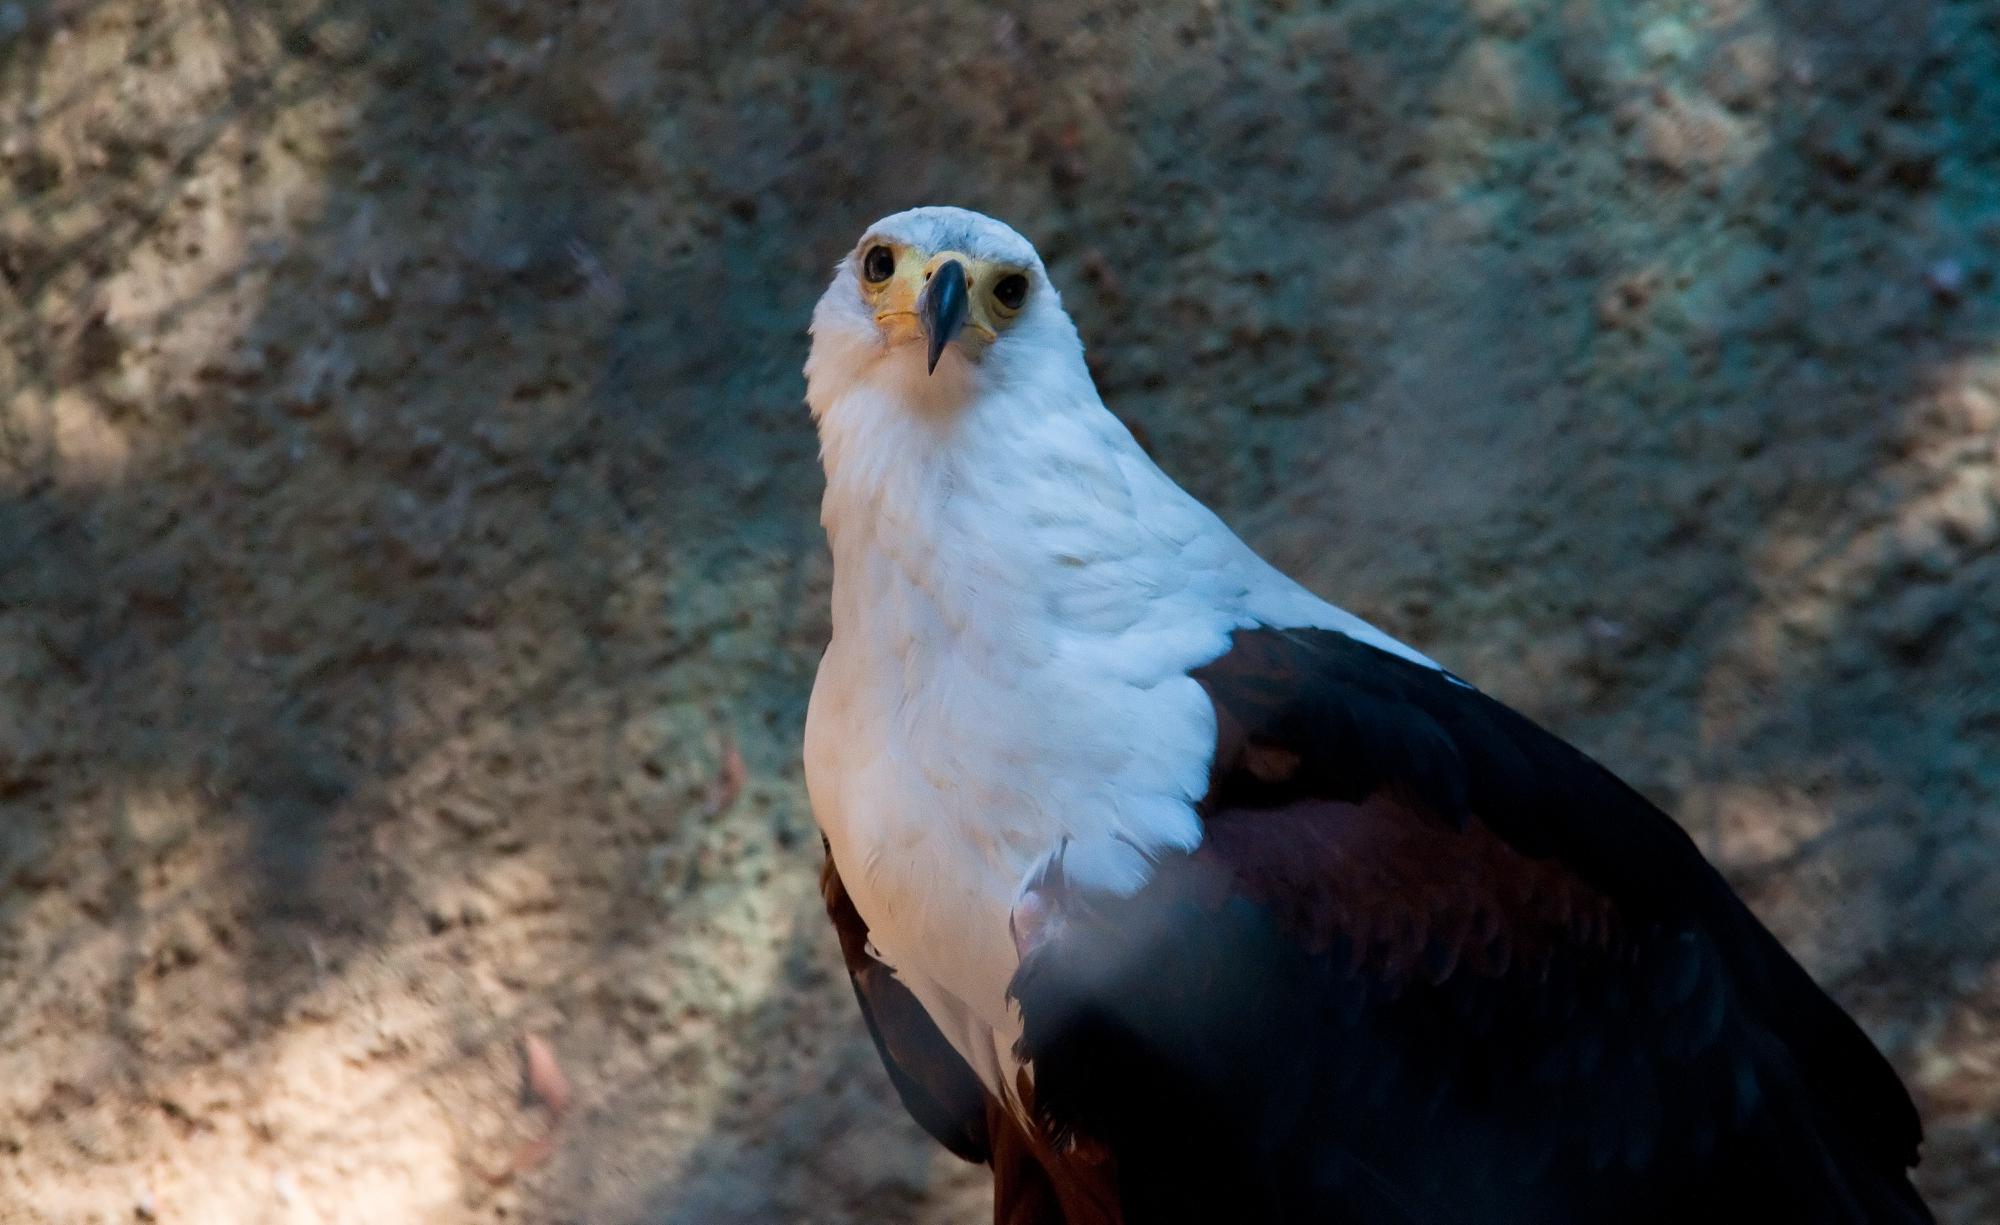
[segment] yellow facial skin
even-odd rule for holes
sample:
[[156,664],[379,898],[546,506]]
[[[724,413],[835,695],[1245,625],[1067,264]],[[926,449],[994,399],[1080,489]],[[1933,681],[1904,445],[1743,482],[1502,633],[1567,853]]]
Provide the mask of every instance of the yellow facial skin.
[[[931,275],[946,262],[956,260],[964,269],[967,285],[968,315],[964,328],[953,343],[975,359],[1019,314],[995,299],[993,288],[1010,275],[1028,275],[1026,267],[981,259],[956,251],[924,252],[903,244],[872,239],[861,244],[861,290],[888,345],[926,339],[918,311],[924,289]],[[865,274],[867,252],[877,246],[886,246],[895,254],[895,271],[886,281],[870,285]]]

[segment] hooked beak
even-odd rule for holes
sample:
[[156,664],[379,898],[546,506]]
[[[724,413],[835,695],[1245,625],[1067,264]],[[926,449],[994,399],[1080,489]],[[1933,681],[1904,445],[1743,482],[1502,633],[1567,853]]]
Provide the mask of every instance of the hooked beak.
[[943,351],[965,326],[970,311],[965,269],[956,259],[943,261],[932,273],[924,290],[916,312],[928,342],[928,372],[934,373]]

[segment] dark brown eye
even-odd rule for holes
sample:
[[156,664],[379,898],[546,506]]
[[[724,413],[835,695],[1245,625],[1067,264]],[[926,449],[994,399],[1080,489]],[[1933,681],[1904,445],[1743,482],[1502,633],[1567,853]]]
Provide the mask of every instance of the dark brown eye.
[[1009,310],[1018,310],[1025,301],[1029,287],[1028,279],[1023,274],[1010,274],[998,281],[993,288],[993,296],[999,304]]
[[888,280],[894,274],[896,261],[893,251],[887,245],[875,245],[868,250],[864,257],[863,268],[864,278],[871,283],[878,284]]

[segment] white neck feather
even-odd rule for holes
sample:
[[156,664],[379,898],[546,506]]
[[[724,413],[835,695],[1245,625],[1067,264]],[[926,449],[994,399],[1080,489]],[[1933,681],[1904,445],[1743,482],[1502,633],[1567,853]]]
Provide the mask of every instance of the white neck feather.
[[[1076,349],[1073,361],[1050,361],[995,388],[975,387],[964,363],[946,363],[933,379],[915,361],[873,361],[849,384],[827,379],[817,346],[808,385],[821,433],[827,488],[821,514],[835,560],[835,633],[870,625],[894,639],[905,666],[921,665],[925,652],[973,648],[1008,657],[1047,650],[1046,636],[1061,630],[1077,589],[1103,590],[1108,581],[1138,573],[1109,571],[1100,563],[1155,547],[1164,557],[1171,549],[1138,530],[1135,479],[1155,498],[1182,496],[1146,459],[1125,429],[1102,407]],[[1134,608],[1144,604],[1142,591],[1127,590]]]

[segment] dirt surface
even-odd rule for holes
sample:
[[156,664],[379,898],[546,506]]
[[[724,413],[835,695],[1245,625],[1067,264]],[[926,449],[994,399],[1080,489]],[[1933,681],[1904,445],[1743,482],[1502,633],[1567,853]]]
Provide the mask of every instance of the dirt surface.
[[1041,245],[1089,344],[1104,391],[1175,473],[1285,566],[1583,744],[1670,807],[1904,1070],[1931,1126],[1922,1184],[1954,1225],[2000,1220],[2000,4],[1935,0],[1359,0],[1346,4],[729,2],[59,0],[0,4],[0,1213],[5,1222],[977,1222],[985,1177],[937,1151],[897,1109],[856,1017],[814,894],[818,852],[796,762],[805,698],[827,626],[814,442],[802,404],[803,325],[832,263],[875,216],[917,202],[958,202],[1006,216]]

